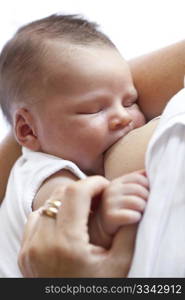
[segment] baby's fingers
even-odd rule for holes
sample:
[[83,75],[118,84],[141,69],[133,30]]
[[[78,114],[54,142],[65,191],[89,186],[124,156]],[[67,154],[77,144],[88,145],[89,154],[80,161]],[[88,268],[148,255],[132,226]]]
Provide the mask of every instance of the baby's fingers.
[[123,186],[123,195],[126,196],[131,196],[131,195],[140,197],[145,200],[147,200],[149,195],[149,190],[145,187],[139,184],[135,183],[128,183]]
[[140,221],[142,215],[141,212],[129,209],[121,209],[119,210],[115,210],[111,215],[108,219],[109,221],[106,225],[106,229],[107,233],[111,235],[115,233],[120,227],[125,225],[134,224]]
[[128,195],[130,196],[122,197],[124,198],[120,199],[120,203],[116,204],[122,209],[129,209],[134,210],[139,212],[143,212],[146,206],[146,202],[143,198],[136,196]]
[[145,187],[146,188],[150,187],[149,186],[149,182],[147,176],[146,178],[146,174],[144,170],[140,171],[139,171],[127,174],[120,177],[119,177],[112,182],[125,184],[132,183],[136,183],[141,185]]

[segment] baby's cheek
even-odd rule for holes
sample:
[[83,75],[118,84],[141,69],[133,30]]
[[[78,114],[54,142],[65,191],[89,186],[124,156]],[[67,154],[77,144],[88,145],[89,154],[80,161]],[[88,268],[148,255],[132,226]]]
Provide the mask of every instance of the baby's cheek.
[[143,126],[146,122],[146,120],[144,115],[141,111],[137,110],[139,111],[135,111],[134,115],[133,113],[133,118],[134,124],[135,126],[133,127],[137,128]]

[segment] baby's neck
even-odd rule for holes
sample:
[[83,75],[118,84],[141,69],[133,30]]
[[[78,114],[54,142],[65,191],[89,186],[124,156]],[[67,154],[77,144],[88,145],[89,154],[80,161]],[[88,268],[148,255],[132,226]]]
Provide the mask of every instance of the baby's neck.
[[96,168],[83,170],[85,174],[89,176],[98,175],[105,176],[104,168],[102,167],[100,168]]

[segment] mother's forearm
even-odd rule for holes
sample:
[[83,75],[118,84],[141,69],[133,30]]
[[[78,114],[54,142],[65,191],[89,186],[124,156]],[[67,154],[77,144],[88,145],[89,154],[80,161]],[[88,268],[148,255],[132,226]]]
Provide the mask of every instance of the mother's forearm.
[[4,139],[0,144],[0,204],[2,200],[3,199],[7,183],[10,171],[13,165],[16,160],[21,154],[21,149],[17,142],[16,141],[12,133],[10,132]]
[[131,60],[130,64],[134,79],[135,84],[137,89],[139,93],[139,97],[138,101],[141,108],[146,115],[147,119],[151,119],[156,116],[160,114],[164,107],[167,101],[177,92],[183,87],[183,80],[185,73],[185,40],[166,47],[153,52]]

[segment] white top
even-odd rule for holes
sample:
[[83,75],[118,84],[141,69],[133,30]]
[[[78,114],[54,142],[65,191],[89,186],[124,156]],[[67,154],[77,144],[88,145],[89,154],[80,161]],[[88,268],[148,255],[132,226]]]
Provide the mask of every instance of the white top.
[[23,147],[23,154],[14,165],[10,175],[6,194],[0,209],[0,277],[22,277],[17,264],[17,258],[21,240],[23,235],[24,225],[26,223],[28,215],[32,212],[32,206],[33,200],[39,188],[48,177],[62,169],[66,169],[70,171],[79,178],[81,179],[87,176],[73,163],[54,156],[43,153],[31,151]]
[[136,244],[136,248],[132,265],[129,275],[129,277],[185,277],[185,89],[183,89],[172,98],[166,107],[162,115],[158,126],[149,144],[146,156],[146,168],[150,183],[150,194],[144,215],[139,227]]

